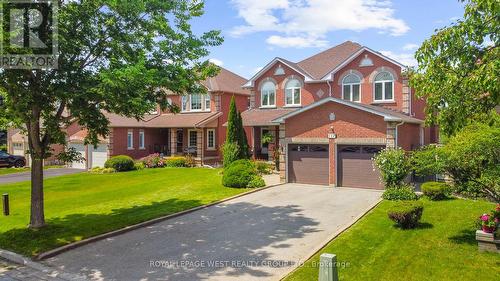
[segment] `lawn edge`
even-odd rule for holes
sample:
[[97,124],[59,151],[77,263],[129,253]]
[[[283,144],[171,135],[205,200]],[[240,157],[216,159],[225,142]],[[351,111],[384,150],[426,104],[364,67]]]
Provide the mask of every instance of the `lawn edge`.
[[34,261],[22,255],[0,248],[0,257],[6,260],[15,264],[19,264],[19,265],[28,267],[36,271],[42,272],[48,275],[52,275],[60,279],[67,280],[87,280],[84,276],[72,273],[70,273],[51,267],[42,264]]
[[259,188],[216,201],[208,204],[202,205],[189,209],[179,212],[163,216],[139,223],[122,228],[109,232],[90,237],[79,241],[64,245],[54,249],[41,253],[37,255],[33,256],[33,260],[41,261],[68,251],[94,242],[112,237],[119,235],[141,228],[148,226],[170,219],[197,211],[203,209],[219,204],[247,195],[267,189],[273,187],[282,185],[285,183],[280,183],[278,184],[270,185],[265,187]]
[[339,236],[350,228],[369,213],[372,210],[378,206],[383,200],[383,198],[379,198],[379,200],[374,203],[367,208],[359,215],[355,217],[349,222],[345,224],[338,230],[312,250],[309,254],[304,257],[306,257],[303,263],[295,263],[291,270],[286,273],[282,274],[278,280],[283,280],[289,276],[303,264],[310,260],[313,256],[320,252],[323,248]]

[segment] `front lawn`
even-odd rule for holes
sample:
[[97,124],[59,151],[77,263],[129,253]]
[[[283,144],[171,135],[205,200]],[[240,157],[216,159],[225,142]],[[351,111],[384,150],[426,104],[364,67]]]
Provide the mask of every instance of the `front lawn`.
[[29,223],[30,195],[29,182],[4,185],[0,185],[0,194],[9,193],[11,201],[11,216],[0,216],[0,247],[27,255],[34,255],[62,245],[158,217],[170,214],[223,199],[249,190],[222,187],[221,182],[220,170],[200,168],[164,168],[111,174],[91,174],[85,173],[45,179],[45,204],[48,226],[38,231],[32,231],[25,227]]
[[[475,239],[475,230],[474,221],[477,216],[494,208],[493,204],[480,201],[456,199],[436,202],[423,200],[424,210],[420,228],[412,230],[402,230],[394,227],[392,222],[387,217],[387,210],[393,202],[387,201],[383,202],[352,227],[331,242],[319,252],[336,254],[338,262],[344,262],[344,268],[340,263],[339,274],[339,280],[491,280],[500,275],[500,255],[493,253],[479,253]],[[289,281],[295,280],[299,281],[318,280],[318,268],[313,265],[319,262],[319,253],[285,279]]]

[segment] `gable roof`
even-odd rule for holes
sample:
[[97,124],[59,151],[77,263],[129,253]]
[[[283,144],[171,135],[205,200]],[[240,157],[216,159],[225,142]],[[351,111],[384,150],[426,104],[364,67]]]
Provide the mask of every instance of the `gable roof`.
[[220,66],[220,72],[214,77],[210,77],[205,80],[202,84],[207,87],[209,91],[216,92],[226,92],[239,94],[246,95],[250,95],[250,91],[241,87],[241,85],[247,81],[246,79]]
[[304,82],[313,82],[317,81],[330,80],[331,75],[359,56],[362,52],[367,51],[403,68],[406,66],[386,56],[367,47],[361,45],[355,42],[347,41],[338,45],[319,53],[305,59],[297,63],[291,62],[285,59],[277,57],[275,58],[243,85],[243,88],[250,88],[254,86],[254,81],[273,66],[276,62],[280,62],[301,74],[305,77]]
[[332,97],[328,97],[304,107],[300,109],[284,115],[276,119],[272,120],[272,122],[277,123],[282,123],[288,118],[292,117],[319,106],[329,102],[333,102],[351,107],[367,112],[383,117],[385,122],[386,121],[403,122],[408,123],[423,124],[423,120],[411,117],[402,113],[398,112],[379,106],[363,104],[349,101]]

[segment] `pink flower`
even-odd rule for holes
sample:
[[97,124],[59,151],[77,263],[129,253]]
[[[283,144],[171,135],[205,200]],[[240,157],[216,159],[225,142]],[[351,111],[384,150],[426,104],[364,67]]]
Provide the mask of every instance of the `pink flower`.
[[489,215],[488,214],[484,214],[480,217],[481,221],[488,221],[489,219]]
[[495,223],[499,223],[500,221],[500,219],[499,218],[495,218],[494,221]]

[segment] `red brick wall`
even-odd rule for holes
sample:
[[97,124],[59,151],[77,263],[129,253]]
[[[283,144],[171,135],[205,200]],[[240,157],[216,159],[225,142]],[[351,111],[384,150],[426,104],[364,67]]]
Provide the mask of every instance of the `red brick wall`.
[[[220,145],[221,145],[225,142],[226,134],[226,129],[228,128],[222,125],[227,122],[227,118],[228,116],[231,99],[233,95],[229,93],[223,93],[220,98],[221,102],[221,112],[223,113],[221,117],[219,117],[218,126],[216,136],[218,140],[218,150]],[[249,101],[249,96],[243,95],[234,95],[237,109],[241,112],[245,111],[248,107]],[[247,140],[251,135],[251,128],[245,127],[245,131],[247,135]]]
[[[135,159],[139,159],[148,155],[154,153],[154,149],[155,145],[169,145],[168,138],[168,133],[167,129],[153,129],[145,128],[147,129],[135,128],[112,128],[113,132],[113,141],[112,156],[119,155],[127,155]],[[127,134],[129,129],[133,131],[134,135],[132,136],[134,137],[133,141],[134,149],[130,150],[127,149]],[[144,129],[145,135],[145,149],[139,149],[139,131]]]
[[[338,138],[386,138],[386,123],[382,117],[356,109],[335,103],[330,102],[290,118],[286,120],[285,129],[286,127],[286,137],[319,138],[327,138],[332,125]],[[330,121],[329,116],[333,112],[336,117],[334,121]]]
[[419,124],[415,124],[405,123],[405,124],[398,126],[397,135],[398,133],[398,146],[404,149],[405,150],[412,150],[416,149],[421,146],[420,145],[420,126]]

